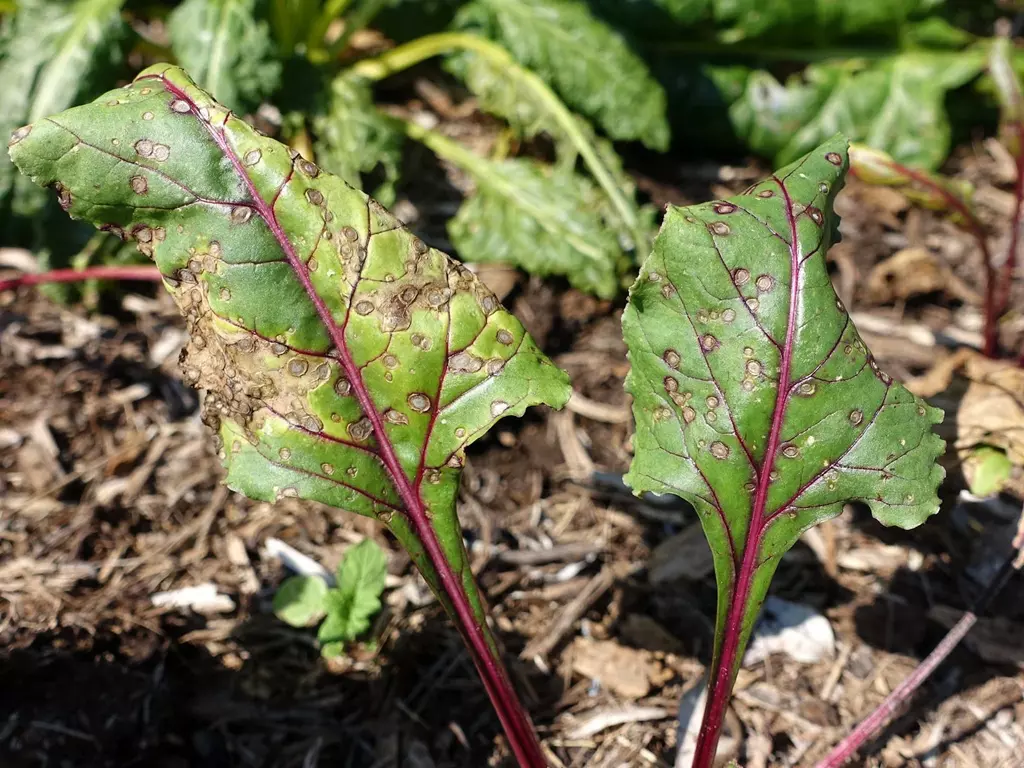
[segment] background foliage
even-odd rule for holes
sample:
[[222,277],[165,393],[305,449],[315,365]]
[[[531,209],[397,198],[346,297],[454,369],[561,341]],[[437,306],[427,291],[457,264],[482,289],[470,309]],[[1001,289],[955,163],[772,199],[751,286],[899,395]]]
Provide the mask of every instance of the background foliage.
[[[619,158],[666,152],[695,155],[753,153],[778,166],[792,161],[839,131],[914,167],[940,167],[961,124],[957,114],[996,115],[984,68],[996,6],[952,0],[650,0],[223,0],[187,0],[179,3],[126,0],[20,0],[0,5],[0,127],[7,131],[97,96],[158,59],[180,63],[220,101],[389,206],[403,184],[403,144],[412,137],[467,176],[465,203],[448,221],[449,246],[467,262],[501,261],[540,275],[562,276],[579,289],[610,299],[628,284],[634,265],[648,253],[657,217],[637,196]],[[0,243],[33,248],[45,266],[131,259],[134,255],[106,237],[52,218],[56,202],[21,179],[5,156],[0,159]],[[507,127],[487,153],[471,149],[382,94],[408,93],[411,79],[400,74],[436,57],[450,82],[457,99],[460,88]]]

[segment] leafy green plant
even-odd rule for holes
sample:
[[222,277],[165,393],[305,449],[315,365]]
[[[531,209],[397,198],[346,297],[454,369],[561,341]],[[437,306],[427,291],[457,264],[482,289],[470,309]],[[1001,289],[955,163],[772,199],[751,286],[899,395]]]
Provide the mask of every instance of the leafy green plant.
[[292,576],[282,582],[273,600],[274,613],[284,622],[294,627],[303,628],[319,624],[317,636],[321,646],[321,653],[326,658],[338,656],[343,652],[345,644],[353,641],[370,628],[370,620],[381,608],[380,597],[384,589],[387,572],[387,557],[382,548],[371,539],[365,539],[346,552],[336,571],[337,588],[329,588],[323,578],[316,576]]
[[143,72],[129,87],[104,94],[95,101],[18,129],[9,143],[12,160],[36,184],[53,187],[68,214],[136,241],[140,251],[154,259],[166,286],[183,312],[191,339],[181,362],[186,383],[205,389],[204,420],[216,433],[228,486],[260,501],[292,497],[311,499],[383,521],[406,549],[462,633],[516,756],[524,767],[545,764],[533,728],[512,687],[469,565],[454,503],[466,448],[497,420],[543,402],[561,408],[571,394],[567,377],[547,360],[521,326],[471,272],[415,237],[379,204],[276,141],[264,137],[201,90],[178,68],[160,64]]
[[695,756],[695,766],[711,766],[739,663],[778,561],[805,530],[838,514],[846,501],[862,500],[881,523],[912,529],[938,510],[936,489],[944,474],[935,461],[945,445],[930,429],[943,415],[880,371],[834,291],[825,266],[825,254],[838,235],[833,201],[843,182],[848,163],[846,141],[838,136],[736,197],[668,211],[654,247],[632,289],[622,324],[632,367],[625,386],[634,397],[635,456],[626,480],[636,492],[673,493],[694,505],[713,552],[718,590],[718,612],[707,704]]

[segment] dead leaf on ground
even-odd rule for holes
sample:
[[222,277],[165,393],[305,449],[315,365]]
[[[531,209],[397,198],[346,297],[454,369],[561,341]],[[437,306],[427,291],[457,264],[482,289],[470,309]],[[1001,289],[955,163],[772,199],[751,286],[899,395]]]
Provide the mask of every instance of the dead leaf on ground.
[[924,294],[940,292],[968,303],[980,303],[980,296],[955,275],[950,267],[929,249],[922,247],[911,247],[903,249],[876,265],[869,274],[867,288],[870,299],[877,303],[882,303],[907,299]]
[[611,691],[629,699],[638,699],[647,696],[651,688],[652,664],[646,652],[626,647],[612,641],[598,641],[587,638],[577,638],[570,649],[573,670],[582,675],[598,681]]

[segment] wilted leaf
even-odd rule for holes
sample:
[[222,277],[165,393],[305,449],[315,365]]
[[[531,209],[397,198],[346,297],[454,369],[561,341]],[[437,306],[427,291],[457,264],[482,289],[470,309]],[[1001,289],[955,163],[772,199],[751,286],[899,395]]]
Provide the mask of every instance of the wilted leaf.
[[[521,64],[534,71],[552,85],[569,106],[591,119],[614,139],[639,139],[653,149],[666,150],[670,136],[666,116],[665,94],[642,61],[619,34],[591,15],[583,0],[520,0],[516,2],[501,0],[473,0],[459,12],[455,22],[457,27],[478,32],[503,44]],[[471,79],[485,93],[492,108],[497,108],[500,97],[492,87],[484,88],[480,85],[483,78],[494,74],[470,69]],[[507,106],[501,106],[506,113],[514,112]],[[475,68],[487,67],[476,63]]]
[[526,159],[512,159],[499,162],[486,161],[486,172],[473,174],[478,188],[466,201],[448,224],[449,234],[462,259],[473,262],[514,264],[533,275],[564,275],[574,287],[604,298],[612,298],[617,292],[626,259],[618,239],[601,212],[608,207],[598,188],[590,181],[571,171],[559,171]]
[[256,0],[185,0],[169,15],[168,26],[172,49],[180,64],[189,71],[194,79],[221,102],[233,110],[245,112],[255,109],[261,101],[271,95],[280,84],[281,69],[266,21],[257,15]]
[[728,690],[776,565],[804,530],[839,513],[845,501],[862,500],[882,523],[911,529],[939,509],[936,488],[943,474],[935,462],[944,444],[930,429],[942,416],[879,370],[833,290],[824,257],[838,230],[832,202],[842,185],[847,161],[845,140],[836,138],[737,197],[686,208],[670,208],[654,249],[631,292],[622,323],[632,365],[626,388],[634,396],[635,457],[626,479],[636,492],[672,493],[689,501],[697,510],[714,555],[719,598],[715,659],[720,673],[711,686],[713,705],[725,705],[720,687]]
[[[11,141],[12,158],[36,183],[53,187],[70,214],[133,238],[155,261],[187,321],[190,339],[182,360],[186,382],[207,390],[203,417],[218,433],[229,486],[259,500],[302,497],[383,520],[407,549],[447,609],[456,616],[488,684],[504,679],[465,550],[454,503],[465,449],[499,419],[542,402],[563,406],[570,393],[566,375],[550,364],[516,320],[468,270],[421,242],[375,201],[253,129],[198,88],[180,69],[162,64],[144,71],[131,86],[17,131]],[[516,723],[514,705],[492,694],[504,723]]]
[[369,83],[357,77],[340,75],[331,84],[327,110],[313,116],[312,126],[317,139],[315,146],[317,160],[326,170],[339,176],[356,188],[364,188],[363,176],[381,168],[385,179],[373,194],[385,204],[393,203],[401,163],[404,134],[394,120],[376,108]]
[[984,54],[979,50],[960,52],[908,52],[867,64],[856,61],[814,64],[782,85],[766,71],[756,71],[749,76],[743,96],[728,108],[738,135],[753,149],[780,164],[788,164],[826,140],[838,130],[855,140],[886,152],[901,163],[934,170],[949,152],[951,129],[944,102],[947,93],[976,77],[984,68]]
[[283,621],[293,627],[300,628],[311,626],[325,615],[326,608],[327,586],[323,579],[315,576],[293,576],[282,582],[273,598],[273,609],[276,616]]

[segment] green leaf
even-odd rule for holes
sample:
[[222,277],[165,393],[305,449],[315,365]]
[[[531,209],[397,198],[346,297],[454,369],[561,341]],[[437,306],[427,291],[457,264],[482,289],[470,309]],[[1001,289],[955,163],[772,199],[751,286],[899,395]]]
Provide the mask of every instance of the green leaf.
[[[551,84],[568,105],[594,121],[613,139],[639,139],[652,149],[665,150],[670,140],[664,91],[651,75],[646,66],[618,33],[592,16],[583,0],[522,0],[512,3],[501,0],[474,0],[460,11],[455,22],[455,27],[480,33],[503,44],[521,64],[531,69]],[[500,100],[492,88],[487,88],[488,100],[493,107]],[[484,76],[477,72],[472,80],[479,82]]]
[[1012,462],[1005,451],[989,446],[982,445],[974,448],[964,460],[963,468],[970,492],[978,497],[986,497],[994,495],[1000,492],[1010,477],[1013,467]]
[[[121,0],[78,0],[71,2],[52,0],[22,0],[13,18],[5,19],[6,33],[0,60],[0,130],[6,136],[20,126],[99,94],[110,87],[123,64],[123,49],[130,30],[120,16]],[[61,264],[88,241],[88,233],[69,232],[66,225],[55,227],[47,196],[19,175],[7,157],[0,157],[0,231],[6,244],[19,244],[37,247],[48,245],[59,251],[54,260]]]
[[805,530],[838,514],[846,501],[863,501],[881,523],[912,529],[938,510],[937,486],[945,473],[935,462],[944,442],[930,431],[942,415],[880,371],[835,293],[826,268],[826,252],[838,235],[833,202],[842,185],[847,165],[846,141],[838,136],[737,197],[684,208],[670,208],[654,248],[632,290],[622,321],[632,368],[625,385],[634,398],[635,456],[626,479],[635,492],[671,493],[689,501],[697,511],[714,555],[719,594],[714,669],[719,669],[708,698],[723,706],[755,619],[779,560]]
[[468,262],[509,264],[520,267],[534,275],[564,275],[575,288],[609,299],[618,292],[620,278],[629,263],[609,221],[613,218],[606,199],[592,182],[570,170],[560,170],[521,158],[498,161],[487,160],[439,134],[408,122],[406,131],[441,156],[472,175],[476,188],[449,222],[449,234],[461,258]]
[[252,111],[276,90],[281,80],[281,68],[270,34],[268,23],[257,15],[256,0],[186,0],[170,14],[168,26],[172,49],[179,62],[191,73],[195,80],[229,108],[243,112]]
[[[165,276],[165,284],[182,311],[191,337],[182,359],[185,381],[207,391],[203,418],[217,432],[229,486],[261,501],[297,496],[382,520],[402,543],[467,638],[482,676],[509,691],[469,564],[456,511],[456,496],[466,448],[502,417],[521,414],[533,404],[564,405],[571,391],[565,374],[553,366],[519,324],[473,274],[441,252],[428,248],[379,204],[281,144],[262,135],[211,98],[177,68],[161,64],[144,71],[129,87],[18,130],[9,149],[17,166],[40,185],[52,186],[71,215],[133,238]],[[493,695],[506,724],[516,715],[504,697]]]
[[855,140],[884,151],[903,164],[933,169],[946,159],[950,146],[951,126],[943,103],[948,92],[974,79],[984,68],[984,54],[980,51],[941,53],[909,52],[868,64],[856,61],[812,65],[782,85],[767,71],[754,71],[749,77],[742,97],[730,106],[729,113],[738,134],[754,151],[775,159],[776,164],[789,164],[827,139],[838,130]]
[[322,578],[314,576],[293,576],[282,582],[273,598],[273,609],[276,616],[283,621],[293,627],[300,628],[311,626],[325,615],[328,587]]
[[364,188],[364,176],[380,168],[383,172],[383,180],[373,194],[385,204],[394,202],[396,185],[400,174],[404,133],[395,120],[377,109],[369,83],[357,76],[343,74],[334,79],[331,85],[327,109],[314,115],[312,122],[313,130],[317,137],[315,148],[317,160],[326,170],[339,176],[356,188]]
[[387,557],[381,547],[370,539],[365,539],[347,552],[337,571],[338,588],[327,593],[326,606],[327,616],[318,633],[318,638],[322,644],[351,642],[370,627],[370,620],[381,608],[380,596],[384,589],[387,571]]

